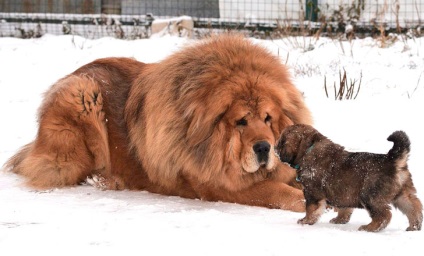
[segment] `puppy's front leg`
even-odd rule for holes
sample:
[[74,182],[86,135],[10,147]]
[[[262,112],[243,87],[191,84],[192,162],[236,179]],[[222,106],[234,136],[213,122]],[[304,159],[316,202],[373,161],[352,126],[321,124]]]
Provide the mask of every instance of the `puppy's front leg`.
[[339,208],[337,209],[338,213],[337,217],[334,218],[330,220],[330,223],[335,224],[345,224],[349,222],[353,211],[353,208]]
[[306,216],[298,221],[298,224],[306,224],[311,225],[315,224],[323,213],[325,209],[326,205],[326,200],[324,199],[318,201],[312,201],[307,199],[306,202]]

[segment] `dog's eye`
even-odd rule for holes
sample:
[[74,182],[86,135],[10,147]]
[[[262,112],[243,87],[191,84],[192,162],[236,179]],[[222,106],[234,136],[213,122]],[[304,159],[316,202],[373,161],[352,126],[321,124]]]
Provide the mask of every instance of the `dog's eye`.
[[248,123],[246,119],[244,118],[242,118],[238,120],[237,119],[236,124],[238,126],[247,126]]
[[267,114],[267,115],[264,121],[266,123],[270,122],[272,118],[271,117],[271,116]]

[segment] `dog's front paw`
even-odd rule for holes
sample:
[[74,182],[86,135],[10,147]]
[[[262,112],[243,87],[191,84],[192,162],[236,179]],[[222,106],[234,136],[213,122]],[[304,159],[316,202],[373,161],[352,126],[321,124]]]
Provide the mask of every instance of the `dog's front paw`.
[[88,184],[98,189],[103,190],[122,190],[126,188],[125,184],[123,180],[114,176],[103,176],[100,174],[94,174],[92,175],[87,177],[85,181]]
[[98,189],[102,190],[106,190],[108,187],[107,182],[105,178],[101,176],[96,174],[97,175],[93,175],[86,178],[86,183]]

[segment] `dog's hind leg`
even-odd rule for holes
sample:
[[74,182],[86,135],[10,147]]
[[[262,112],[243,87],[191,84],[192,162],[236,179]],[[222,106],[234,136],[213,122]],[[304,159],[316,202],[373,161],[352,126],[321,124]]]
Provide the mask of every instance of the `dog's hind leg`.
[[39,116],[39,129],[35,141],[27,145],[13,157],[6,165],[10,170],[26,177],[29,185],[38,189],[75,185],[85,180],[87,176],[93,173],[110,168],[107,141],[107,135],[99,87],[92,79],[82,76],[68,76],[55,84],[46,95]]
[[409,223],[409,227],[405,230],[412,231],[421,230],[423,218],[423,214],[422,212],[423,208],[421,203],[419,199],[417,198],[415,188],[411,187],[403,189],[402,193],[394,200],[393,205],[397,208],[403,213],[407,216]]
[[330,220],[330,223],[335,224],[345,224],[349,222],[353,211],[355,209],[351,208],[337,208],[338,216]]
[[82,100],[79,102],[83,108],[80,112],[79,120],[84,124],[81,126],[84,136],[85,143],[90,153],[94,159],[93,171],[107,172],[102,174],[108,175],[110,171],[110,161],[108,139],[105,114],[103,110],[103,97],[94,81],[90,81],[89,85],[84,88],[80,88],[81,97],[78,99]]

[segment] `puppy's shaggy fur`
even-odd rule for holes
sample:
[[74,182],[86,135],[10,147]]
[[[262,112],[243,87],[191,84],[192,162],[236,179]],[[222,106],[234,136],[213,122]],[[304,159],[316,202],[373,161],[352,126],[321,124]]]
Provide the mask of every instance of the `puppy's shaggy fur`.
[[408,170],[407,161],[410,150],[410,142],[406,134],[402,131],[396,131],[387,138],[394,143],[393,148],[386,154],[376,154],[361,152],[347,152],[342,146],[335,144],[312,127],[308,125],[294,125],[285,129],[277,148],[283,161],[288,163],[298,170],[298,179],[304,187],[304,193],[306,200],[306,216],[297,223],[311,225],[317,222],[325,208],[326,204],[339,208],[337,217],[331,220],[331,223],[343,224],[348,222],[354,208],[365,208],[372,218],[372,222],[359,228],[359,230],[372,231],[376,232],[385,228],[391,220],[390,204],[392,204],[408,217],[409,223],[407,231],[420,230],[422,225],[422,205],[416,194],[416,190],[413,184],[410,172]]

